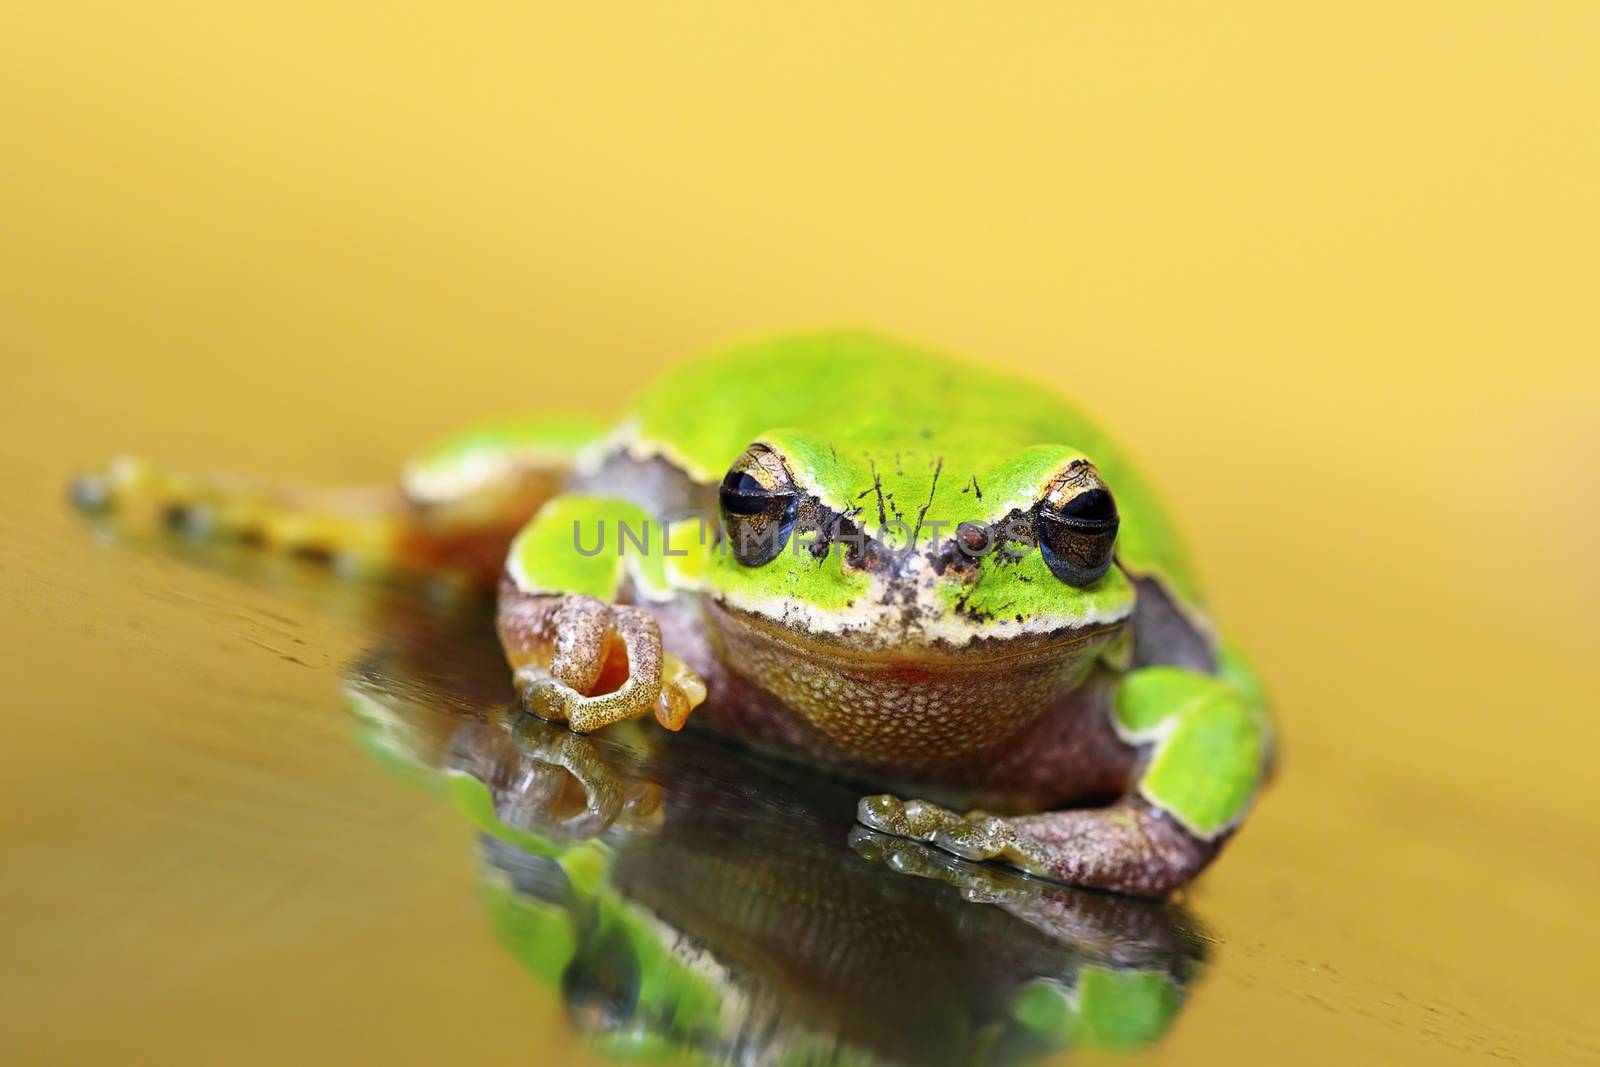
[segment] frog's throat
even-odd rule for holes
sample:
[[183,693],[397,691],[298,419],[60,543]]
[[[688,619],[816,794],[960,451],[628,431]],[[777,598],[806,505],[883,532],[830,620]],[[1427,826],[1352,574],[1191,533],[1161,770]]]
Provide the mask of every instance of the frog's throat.
[[1097,625],[1065,629],[1056,633],[974,641],[958,646],[933,643],[872,644],[855,638],[794,631],[768,618],[711,601],[706,608],[712,650],[729,672],[760,691],[742,696],[742,707],[762,709],[805,740],[799,743],[821,758],[865,766],[899,769],[940,766],[984,757],[1064,701],[1086,678],[1121,625]]

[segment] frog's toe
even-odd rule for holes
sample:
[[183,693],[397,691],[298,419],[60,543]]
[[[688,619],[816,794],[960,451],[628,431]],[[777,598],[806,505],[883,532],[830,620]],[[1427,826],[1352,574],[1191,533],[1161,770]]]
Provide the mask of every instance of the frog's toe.
[[940,848],[969,860],[985,860],[999,857],[1017,842],[1015,832],[1000,819],[984,816],[963,820],[940,830],[933,836],[932,843]]
[[[550,722],[561,723],[577,733],[587,733],[606,725],[651,711],[660,694],[653,688],[640,695],[621,687],[600,693],[588,693],[536,667],[521,667],[513,674],[522,710],[528,714]],[[633,689],[644,689],[644,685],[635,685]]]
[[1048,874],[1048,851],[1040,843],[1019,830],[1011,820],[976,813],[958,824],[940,831],[931,840],[935,846],[968,860],[998,860],[1023,871],[1034,874]]
[[885,794],[864,797],[858,802],[857,821],[868,828],[891,834],[896,832],[894,828],[903,820],[903,802],[891,795]]
[[960,823],[962,817],[937,805],[921,800],[904,800],[885,794],[865,797],[858,804],[857,818],[863,825],[881,832],[922,841],[930,841],[937,832]]
[[514,679],[519,691],[520,704],[524,711],[543,720],[562,723],[567,722],[573,709],[583,697],[582,693],[553,678],[524,668],[515,673]]
[[1013,821],[979,812],[963,816],[926,801],[916,800],[903,801],[891,795],[865,797],[859,802],[857,816],[859,822],[872,829],[899,837],[926,842],[950,854],[972,861],[1000,860],[1026,872],[1039,874],[1048,872],[1049,851],[1037,841],[1018,829]]
[[663,652],[661,690],[652,709],[659,724],[671,731],[681,730],[692,710],[704,701],[707,695],[707,689],[702,679],[679,658]]

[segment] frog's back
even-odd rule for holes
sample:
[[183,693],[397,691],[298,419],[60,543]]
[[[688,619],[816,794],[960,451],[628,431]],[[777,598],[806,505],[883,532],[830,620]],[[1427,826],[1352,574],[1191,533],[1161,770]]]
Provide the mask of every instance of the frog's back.
[[684,363],[664,376],[638,399],[641,437],[665,443],[707,480],[721,477],[729,462],[760,434],[778,427],[801,428],[848,445],[960,450],[975,461],[992,454],[1009,454],[1034,444],[1073,444],[1091,454],[1110,452],[1104,435],[1054,392],[1038,383],[897,339],[864,332],[833,332],[794,335],[742,344]]
[[[750,443],[777,429],[800,430],[826,443],[830,451],[887,457],[936,457],[945,477],[939,495],[956,502],[972,472],[1002,470],[1007,461],[1043,446],[1068,446],[1091,458],[1113,488],[1123,516],[1121,544],[1138,571],[1163,577],[1192,604],[1199,599],[1178,539],[1160,503],[1134,464],[1101,428],[1048,385],[908,342],[868,332],[829,332],[792,335],[737,345],[679,365],[646,390],[635,405],[639,444],[673,459],[698,481],[715,482]],[[939,518],[960,520],[959,508],[952,507]],[[908,487],[906,499],[921,499],[920,486]]]

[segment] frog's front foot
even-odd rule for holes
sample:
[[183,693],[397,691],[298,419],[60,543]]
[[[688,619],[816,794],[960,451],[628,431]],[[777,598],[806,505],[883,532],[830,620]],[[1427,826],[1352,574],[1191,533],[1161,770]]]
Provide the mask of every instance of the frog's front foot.
[[887,794],[863,798],[858,804],[858,821],[870,828],[900,837],[926,842],[968,860],[1002,860],[1022,870],[1047,876],[1047,857],[1037,843],[1017,831],[1010,820],[975,811],[963,816],[925,800],[903,800]]
[[1193,878],[1216,853],[1221,841],[1200,840],[1150,804],[1133,798],[1106,808],[1071,810],[1004,818],[976,812],[963,816],[927,802],[882,795],[864,798],[858,806],[858,820],[874,830],[922,841],[969,860],[998,860],[1031,874],[1070,884],[1101,888],[1142,896],[1164,896]]
[[514,669],[514,679],[524,709],[541,718],[567,724],[573,731],[588,732],[621,720],[652,713],[669,730],[680,730],[692,709],[705,699],[705,685],[682,661],[664,651],[659,628],[647,610],[629,605],[611,605],[592,597],[578,595],[526,597],[515,593],[502,597],[499,622],[501,638]]

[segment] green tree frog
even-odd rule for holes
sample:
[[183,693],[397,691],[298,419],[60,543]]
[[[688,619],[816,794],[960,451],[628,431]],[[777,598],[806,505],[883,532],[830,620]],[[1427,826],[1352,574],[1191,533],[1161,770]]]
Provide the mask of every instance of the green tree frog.
[[1246,667],[1215,635],[1175,530],[1146,480],[1092,420],[1042,385],[880,335],[810,333],[733,346],[664,373],[617,423],[570,417],[505,421],[473,428],[418,456],[394,491],[319,493],[263,490],[174,474],[127,458],[75,483],[73,496],[87,511],[148,514],[189,530],[261,543],[365,572],[395,569],[493,584],[498,590],[498,633],[526,710],[584,733],[643,714],[676,731],[690,717],[756,748],[799,758],[886,790],[859,801],[861,824],[977,860],[997,860],[1057,881],[1160,896],[1189,881],[1213,859],[1247,813],[1272,763],[1273,731],[1261,690]]

